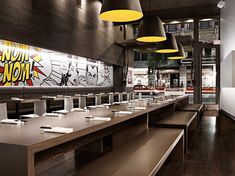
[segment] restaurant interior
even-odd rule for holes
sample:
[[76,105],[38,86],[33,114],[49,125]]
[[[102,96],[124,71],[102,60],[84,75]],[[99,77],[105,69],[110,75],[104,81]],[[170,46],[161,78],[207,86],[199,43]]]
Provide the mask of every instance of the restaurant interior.
[[196,176],[235,176],[235,110],[234,106],[235,100],[235,25],[235,0],[7,0],[0,0],[0,130],[0,176]]

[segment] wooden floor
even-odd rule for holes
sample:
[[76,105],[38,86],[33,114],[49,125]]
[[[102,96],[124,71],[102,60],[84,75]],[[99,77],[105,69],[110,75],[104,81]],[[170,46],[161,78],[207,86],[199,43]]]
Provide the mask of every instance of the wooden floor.
[[[201,123],[199,128],[198,133],[190,149],[190,153],[186,155],[186,158],[184,164],[177,162],[170,161],[165,163],[157,175],[158,176],[235,176],[235,121],[221,114],[212,111],[208,112],[205,112]],[[76,171],[79,167],[79,165],[76,157],[68,157],[67,160],[65,156],[62,163],[59,162],[50,169],[37,175],[50,176],[73,176],[77,175]]]
[[235,122],[224,115],[219,113],[219,116],[212,116],[217,114],[213,112],[206,112],[203,117],[199,129],[197,137],[192,146],[189,154],[188,154],[184,164],[175,162],[166,162],[160,171],[157,176],[205,176],[235,176]]

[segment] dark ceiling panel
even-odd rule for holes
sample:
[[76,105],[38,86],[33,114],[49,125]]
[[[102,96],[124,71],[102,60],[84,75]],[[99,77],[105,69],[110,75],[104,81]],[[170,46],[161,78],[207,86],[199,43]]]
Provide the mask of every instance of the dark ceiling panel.
[[218,0],[140,0],[142,8],[145,12],[159,10],[175,8],[176,8],[195,7],[200,6],[216,5],[218,2]]
[[217,7],[218,0],[139,0],[141,1],[141,5],[144,12],[145,16],[151,15],[155,15],[159,16],[163,19],[167,20],[171,19],[188,18],[197,17],[201,18],[211,16],[216,16],[220,14],[220,10]]

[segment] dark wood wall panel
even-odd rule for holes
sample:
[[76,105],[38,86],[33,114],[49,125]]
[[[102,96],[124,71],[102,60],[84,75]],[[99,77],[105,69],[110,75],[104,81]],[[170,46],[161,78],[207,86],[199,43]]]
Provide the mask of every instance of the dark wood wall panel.
[[[0,0],[1,7],[0,14],[0,38],[40,47],[53,50],[67,53],[91,58],[101,60],[110,64],[121,65],[123,64],[123,54],[122,49],[118,47],[115,43],[116,40],[122,40],[124,36],[123,33],[119,26],[115,26],[111,23],[100,20],[98,15],[100,11],[101,5],[100,1],[96,0]],[[129,26],[127,30],[132,30]]]

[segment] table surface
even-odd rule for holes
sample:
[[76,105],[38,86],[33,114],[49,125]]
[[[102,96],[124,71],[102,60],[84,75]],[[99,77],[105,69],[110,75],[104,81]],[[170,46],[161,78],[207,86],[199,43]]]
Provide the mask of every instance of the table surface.
[[[133,113],[128,115],[115,115],[113,110],[121,111],[130,110],[129,106],[128,104],[114,105],[109,108],[99,108],[93,109],[88,112],[71,112],[63,117],[40,117],[32,119],[27,119],[26,123],[22,125],[0,124],[0,144],[8,144],[19,145],[27,147],[36,150],[40,145],[40,149],[43,149],[43,146],[46,145],[50,147],[50,145],[58,144],[75,139],[111,126],[117,124],[146,113],[163,107],[175,103],[172,101],[160,105],[156,105],[148,107],[144,110],[133,110]],[[67,134],[46,133],[39,128],[46,125],[49,125],[53,127],[62,127],[73,128],[74,132]],[[89,115],[100,117],[111,117],[111,121],[88,121],[85,117]]]

